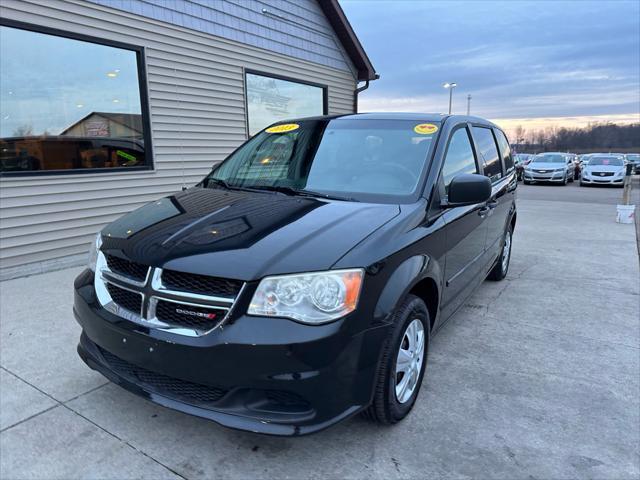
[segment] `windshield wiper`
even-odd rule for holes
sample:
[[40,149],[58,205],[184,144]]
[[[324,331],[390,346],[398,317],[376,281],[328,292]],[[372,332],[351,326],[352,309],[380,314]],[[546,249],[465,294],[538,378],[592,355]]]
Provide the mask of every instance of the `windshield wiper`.
[[211,184],[222,187],[225,189],[230,190],[250,190],[250,189],[240,186],[230,184],[226,181],[221,179],[215,178],[209,178],[207,179],[206,180],[206,187],[209,188]]
[[252,186],[251,189],[258,190],[274,191],[293,196],[316,197],[334,200],[357,202],[356,198],[346,197],[328,194],[321,192],[317,192],[309,190],[297,189],[288,186],[276,185],[260,185],[258,186]]

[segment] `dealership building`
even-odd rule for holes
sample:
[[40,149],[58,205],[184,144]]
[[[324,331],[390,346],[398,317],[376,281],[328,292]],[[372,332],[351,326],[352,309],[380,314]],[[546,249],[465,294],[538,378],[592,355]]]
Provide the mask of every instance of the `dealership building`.
[[378,76],[336,0],[2,0],[0,7],[0,280],[84,263],[90,241],[105,224],[146,203],[198,182],[211,168],[255,132],[276,121],[287,118],[327,114],[343,114],[357,111],[357,92]]

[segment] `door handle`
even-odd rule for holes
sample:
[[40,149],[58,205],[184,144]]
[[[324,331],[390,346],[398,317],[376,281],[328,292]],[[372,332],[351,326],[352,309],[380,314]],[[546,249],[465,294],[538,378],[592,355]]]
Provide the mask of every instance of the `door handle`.
[[481,218],[485,218],[489,213],[491,209],[489,206],[484,206],[479,209],[478,210],[478,214]]
[[493,209],[497,207],[498,206],[498,202],[495,200],[489,200],[486,205],[489,209]]

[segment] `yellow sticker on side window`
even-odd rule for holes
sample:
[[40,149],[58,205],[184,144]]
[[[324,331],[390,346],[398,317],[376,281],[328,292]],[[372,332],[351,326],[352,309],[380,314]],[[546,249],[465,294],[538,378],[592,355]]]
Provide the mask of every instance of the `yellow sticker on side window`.
[[418,134],[427,135],[429,135],[434,133],[439,129],[436,125],[428,123],[424,123],[426,124],[420,124],[415,126],[414,128],[414,132]]
[[296,130],[299,128],[299,125],[294,123],[289,123],[291,124],[283,124],[277,125],[270,127],[265,130],[268,133],[284,133]]

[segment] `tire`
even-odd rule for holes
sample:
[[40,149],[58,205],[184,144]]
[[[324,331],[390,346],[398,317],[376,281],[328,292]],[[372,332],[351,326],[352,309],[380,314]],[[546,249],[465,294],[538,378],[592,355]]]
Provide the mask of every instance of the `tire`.
[[582,187],[586,187],[586,184],[584,182],[580,181],[579,186]]
[[[503,238],[501,251],[497,262],[486,278],[493,281],[500,281],[504,279],[508,272],[510,261],[512,245],[512,228],[510,224],[506,230]],[[505,254],[506,256],[506,263],[505,260]]]
[[[372,404],[362,413],[365,417],[374,422],[389,425],[394,424],[405,418],[412,409],[418,396],[426,368],[430,339],[430,319],[428,310],[423,300],[413,295],[408,295],[397,308],[393,315],[393,324],[384,343],[382,355],[378,368],[376,384]],[[416,320],[421,324],[422,328],[423,349],[421,358],[418,354],[410,360],[412,366],[420,365],[420,369],[415,382],[409,381],[409,386],[415,385],[409,396],[400,401],[396,393],[396,388],[401,385],[407,374],[396,371],[400,348],[409,346],[405,336],[409,328]],[[407,377],[408,381],[415,377],[415,371],[411,370],[412,377]],[[404,395],[408,394],[408,390],[404,390]]]
[[531,183],[531,182],[525,179],[526,180],[523,180],[524,185],[530,185]]

